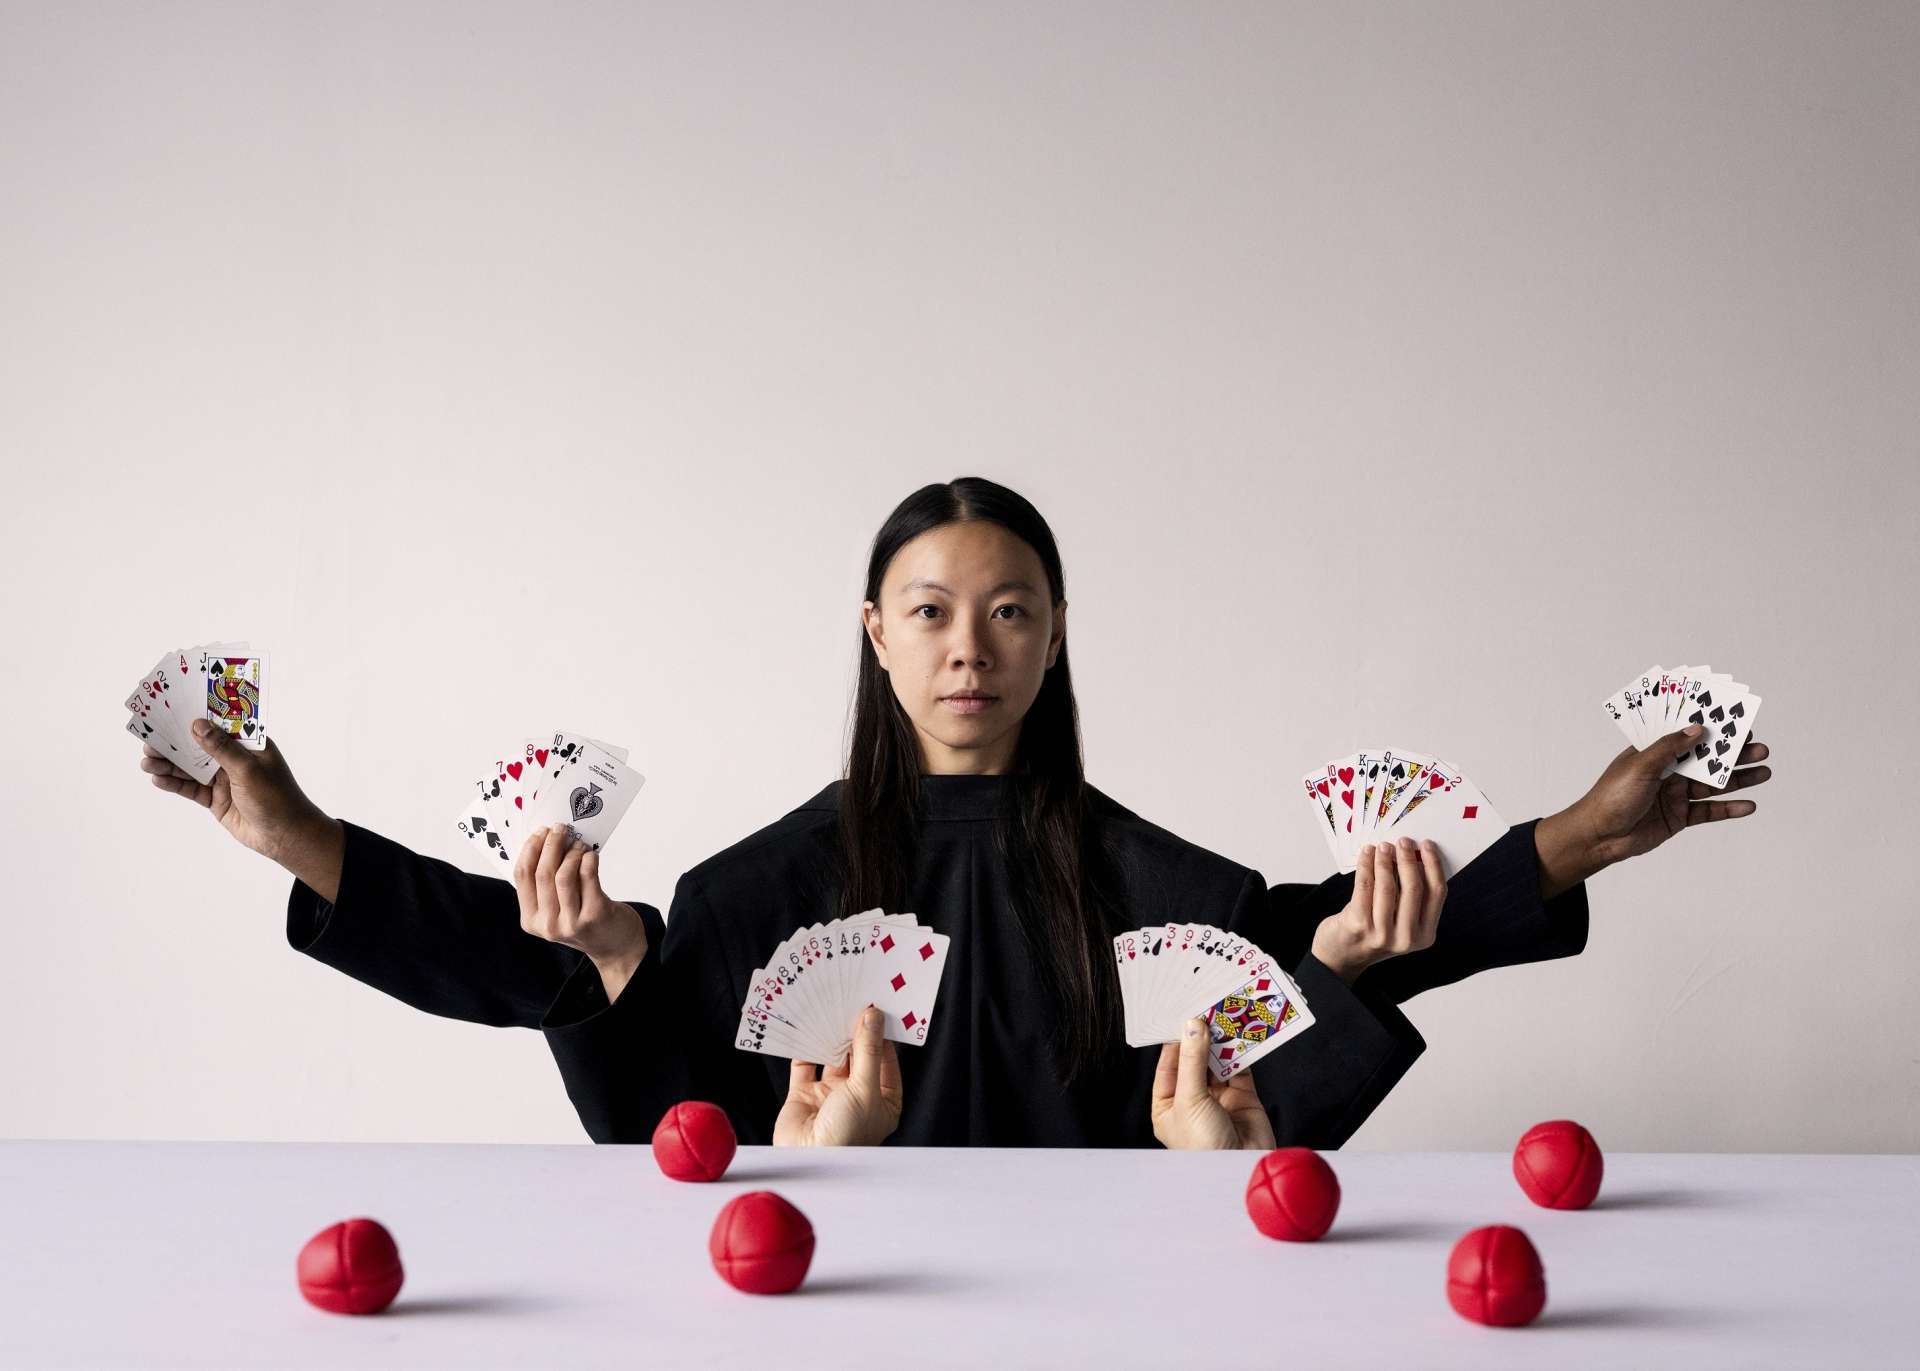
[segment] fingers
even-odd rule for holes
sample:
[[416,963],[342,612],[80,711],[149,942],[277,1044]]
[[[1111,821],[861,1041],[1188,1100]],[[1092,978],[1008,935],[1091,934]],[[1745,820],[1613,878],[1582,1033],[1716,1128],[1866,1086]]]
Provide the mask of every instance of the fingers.
[[1399,899],[1399,882],[1398,869],[1392,844],[1378,843],[1374,850],[1374,894],[1370,914],[1371,936],[1376,946],[1382,945],[1391,937],[1395,912]]
[[1419,850],[1409,838],[1403,838],[1393,845],[1400,896],[1394,911],[1392,948],[1397,954],[1409,951],[1418,945],[1416,940],[1426,898],[1424,878]]
[[561,863],[571,850],[563,826],[552,826],[547,833],[547,838],[533,872],[534,885],[542,914],[550,916],[559,909],[559,896],[555,880]]
[[789,1098],[811,1086],[815,1080],[815,1064],[796,1059],[790,1062]]
[[534,881],[534,872],[542,852],[547,830],[541,829],[529,834],[522,844],[513,869],[515,889],[519,900],[522,926],[524,931],[541,936],[538,896]]
[[1374,896],[1374,885],[1375,861],[1373,845],[1369,844],[1362,847],[1357,855],[1353,893],[1353,900],[1361,910],[1364,918],[1369,919]]
[[1697,780],[1689,780],[1687,784],[1688,800],[1699,800],[1719,798],[1730,790],[1741,789],[1764,783],[1771,775],[1771,769],[1763,765],[1734,771],[1727,786],[1723,788],[1716,788]]
[[1647,764],[1657,769],[1663,769],[1669,760],[1682,760],[1692,751],[1698,740],[1698,735],[1688,736],[1686,730],[1694,725],[1687,725],[1662,737],[1655,746],[1647,749],[1642,757],[1649,759]]
[[1174,1097],[1178,1075],[1179,1045],[1173,1041],[1163,1044],[1156,1068],[1151,1097],[1157,1101],[1171,1101]]
[[1690,804],[1687,809],[1687,826],[1746,816],[1756,811],[1758,805],[1751,801],[1712,801]]
[[581,868],[587,850],[584,840],[574,837],[569,840],[567,849],[555,869],[554,881],[557,899],[555,907],[556,931],[562,939],[571,938],[578,930],[584,907]]
[[1446,898],[1446,882],[1443,861],[1437,845],[1429,838],[1420,841],[1420,855],[1426,895],[1420,925],[1418,947],[1430,946],[1434,942],[1439,917]]
[[242,747],[236,738],[225,730],[204,719],[194,720],[190,728],[193,739],[209,757],[217,761],[224,767],[243,767],[251,764],[256,758],[249,749]]
[[884,1039],[882,1046],[879,1082],[882,1094],[898,1094],[902,1092],[903,1086],[896,1043],[890,1039]]
[[870,1099],[879,1095],[883,1032],[883,1013],[876,1007],[868,1006],[857,1021],[853,1037],[849,1072],[850,1083]]
[[1205,1021],[1197,1017],[1186,1021],[1178,1048],[1177,1078],[1174,1095],[1176,1104],[1189,1107],[1205,1104],[1210,1098],[1208,1087],[1209,1077],[1205,1057],[1210,1038]]

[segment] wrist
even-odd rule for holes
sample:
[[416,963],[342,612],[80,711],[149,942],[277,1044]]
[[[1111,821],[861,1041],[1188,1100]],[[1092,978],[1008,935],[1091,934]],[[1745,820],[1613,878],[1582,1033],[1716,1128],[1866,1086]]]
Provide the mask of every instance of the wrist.
[[337,901],[346,843],[344,825],[315,808],[310,814],[284,827],[265,854],[329,902]]
[[618,907],[626,909],[632,914],[634,929],[633,937],[618,947],[589,955],[599,973],[609,1004],[615,1000],[635,973],[647,954],[648,940],[638,912],[624,904]]
[[1311,954],[1338,977],[1345,984],[1350,986],[1368,964],[1338,935],[1336,916],[1328,916],[1317,929],[1310,950]]
[[1540,820],[1535,825],[1534,844],[1539,870],[1539,887],[1542,899],[1551,899],[1581,883],[1612,863],[1605,844],[1592,834],[1577,804]]

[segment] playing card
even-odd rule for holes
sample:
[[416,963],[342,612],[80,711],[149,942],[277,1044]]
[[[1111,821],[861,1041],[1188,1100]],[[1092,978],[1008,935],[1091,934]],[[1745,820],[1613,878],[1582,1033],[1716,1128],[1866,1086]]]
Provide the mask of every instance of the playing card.
[[735,1045],[744,1049],[835,1067],[846,1063],[857,1016],[869,1003],[881,1006],[884,1016],[883,1036],[914,1046],[923,1043],[929,1030],[948,948],[948,937],[920,926],[912,913],[884,914],[876,908],[851,919],[839,919],[798,929],[775,948],[767,966],[751,978]]
[[1309,1026],[1313,1019],[1299,988],[1264,951],[1243,936],[1208,925],[1168,923],[1115,936],[1116,964],[1123,967],[1121,979],[1127,1042],[1136,1048],[1180,1040],[1187,1019],[1201,1018],[1209,1024],[1209,1069],[1217,1079],[1227,1079]]
[[220,644],[208,649],[196,649],[186,655],[192,659],[192,668],[183,673],[194,688],[194,718],[204,718],[234,736],[246,749],[263,751],[267,743],[266,680],[268,661],[265,653],[236,652],[229,655]]
[[596,744],[581,743],[575,761],[555,775],[544,778],[539,792],[526,808],[528,832],[548,824],[567,824],[594,850],[602,850],[642,786],[645,778]]
[[867,930],[867,944],[862,963],[862,999],[879,1007],[885,1016],[883,1035],[899,1043],[918,1044],[926,1040],[949,945],[948,936],[917,926],[898,930],[874,923]]

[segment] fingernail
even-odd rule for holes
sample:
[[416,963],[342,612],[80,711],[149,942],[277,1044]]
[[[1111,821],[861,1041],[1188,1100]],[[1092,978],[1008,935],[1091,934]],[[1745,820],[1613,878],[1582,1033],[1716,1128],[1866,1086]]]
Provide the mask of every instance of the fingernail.
[[1185,1026],[1185,1036],[1188,1038],[1193,1038],[1197,1036],[1200,1031],[1199,1020],[1188,1020]]
[[1695,736],[1701,732],[1699,724],[1690,725],[1683,731],[1683,735],[1690,737]]

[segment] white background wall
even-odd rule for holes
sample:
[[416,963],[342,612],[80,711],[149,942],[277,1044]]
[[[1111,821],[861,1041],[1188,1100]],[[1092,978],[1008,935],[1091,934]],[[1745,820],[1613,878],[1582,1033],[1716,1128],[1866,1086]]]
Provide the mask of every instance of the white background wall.
[[0,949],[0,1135],[583,1141],[540,1037],[429,1018],[287,950],[281,921],[290,879],[140,775],[120,700],[166,647],[241,636],[273,652],[273,726],[303,785],[327,809],[439,856],[461,792],[502,744],[556,725],[627,743],[649,782],[604,865],[611,893],[666,905],[677,873],[794,806],[838,773],[865,547],[891,506],[920,483],[981,473],[1033,498],[1062,540],[1090,779],[1148,817],[1279,880],[1321,880],[1330,864],[1293,787],[1305,768],[1367,740],[1429,748],[1460,763],[1514,823],[1577,799],[1623,742],[1597,702],[1648,663],[1711,663],[1753,686],[1778,768],[1755,817],[1700,830],[1592,882],[1593,941],[1577,960],[1495,972],[1409,1003],[1432,1048],[1352,1144],[1372,1148],[1503,1148],[1538,1118],[1578,1116],[1612,1149],[1911,1151],[1920,1143],[1912,968],[1920,960],[1906,799],[1914,668],[1920,13],[1907,4],[1548,5],[8,5],[0,16],[0,453],[4,453],[5,701],[14,750],[0,815],[10,881]]

